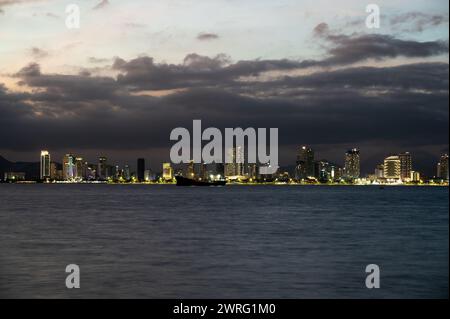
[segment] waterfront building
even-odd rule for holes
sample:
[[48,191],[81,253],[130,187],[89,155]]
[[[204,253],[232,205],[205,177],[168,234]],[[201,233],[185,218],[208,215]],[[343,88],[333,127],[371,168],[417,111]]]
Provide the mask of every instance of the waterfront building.
[[315,158],[314,152],[312,148],[306,146],[302,146],[299,151],[297,157],[295,177],[298,180],[304,180],[309,178],[313,178],[316,176],[315,171],[315,162],[314,158]]
[[406,153],[401,153],[399,156],[401,164],[400,163],[401,167],[400,169],[401,173],[400,173],[402,181],[407,181],[411,179],[412,163],[412,157],[410,153],[408,152],[404,152]]
[[125,165],[123,172],[123,179],[126,181],[130,181],[131,179],[131,171],[129,165]]
[[383,179],[384,177],[384,164],[379,164],[381,165],[377,165],[375,169],[375,174],[374,174],[376,179]]
[[448,181],[449,179],[449,166],[448,168],[449,160],[449,155],[447,154],[445,154],[441,156],[440,161],[438,165],[438,177],[441,179]]
[[74,155],[70,154],[66,154],[63,159],[63,179],[66,181],[72,181],[75,179],[76,175],[76,164],[75,166],[76,159]]
[[399,156],[388,156],[384,161],[384,176],[386,179],[393,180],[400,180],[401,178],[401,161]]
[[244,175],[244,171],[245,159],[244,152],[243,148],[239,146],[239,147],[234,148],[230,148],[228,151],[228,156],[230,160],[230,162],[229,163],[225,163],[225,177],[230,178],[236,178],[243,177]]
[[141,158],[137,160],[137,178],[139,182],[144,182],[145,180],[145,174],[146,170],[145,159],[143,158]]
[[78,157],[76,158],[75,159],[75,174],[74,172],[75,178],[78,182],[79,181],[85,180],[87,176],[87,164],[82,157]]
[[155,176],[151,170],[145,170],[144,177],[144,181],[146,182],[150,182],[154,180],[155,180]]
[[347,151],[345,155],[345,177],[348,179],[356,179],[360,178],[361,174],[360,161],[360,152],[358,149],[354,148],[354,149]]
[[173,175],[173,169],[170,163],[164,163],[163,166],[163,180],[167,182],[172,181],[174,176]]
[[411,173],[410,180],[415,183],[417,183],[421,182],[421,174],[419,172],[415,171],[411,171]]
[[51,159],[50,154],[48,151],[44,150],[42,152],[41,150],[40,161],[40,179],[42,180],[49,179],[51,176]]
[[5,172],[4,175],[4,180],[8,182],[25,181],[26,177],[26,173],[22,172]]
[[99,157],[98,162],[97,172],[97,176],[99,180],[107,180],[110,175],[108,171],[107,157]]

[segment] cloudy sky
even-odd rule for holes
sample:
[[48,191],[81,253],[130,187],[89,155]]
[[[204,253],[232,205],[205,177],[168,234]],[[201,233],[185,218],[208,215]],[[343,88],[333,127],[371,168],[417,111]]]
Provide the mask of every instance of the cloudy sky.
[[[191,127],[193,119],[202,119],[204,126],[227,127],[279,127],[282,165],[294,165],[296,151],[301,144],[311,145],[321,158],[327,158],[342,164],[344,150],[353,147],[361,147],[364,172],[368,172],[387,155],[404,151],[413,152],[417,168],[431,174],[439,154],[448,152],[449,108],[448,2],[443,0],[375,1],[381,9],[381,29],[366,28],[366,2],[359,0],[338,1],[326,0],[140,0],[130,1],[108,0],[0,0],[0,154],[12,160],[35,160],[40,149],[49,149],[57,159],[67,152],[79,154],[94,162],[98,155],[106,155],[118,164],[133,163],[137,157],[146,157],[156,171],[161,161],[169,160],[169,131],[178,126]],[[80,5],[81,29],[66,29],[66,6],[72,3]]]

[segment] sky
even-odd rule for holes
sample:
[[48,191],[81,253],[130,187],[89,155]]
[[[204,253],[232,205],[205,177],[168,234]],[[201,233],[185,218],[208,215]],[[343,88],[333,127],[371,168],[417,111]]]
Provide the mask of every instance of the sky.
[[[431,175],[440,154],[448,152],[448,83],[449,59],[448,46],[448,1],[366,1],[236,0],[137,0],[133,1],[95,0],[0,0],[0,155],[14,161],[37,161],[41,148],[50,150],[55,160],[70,152],[94,162],[99,155],[108,156],[113,164],[134,164],[137,157],[143,157],[158,171],[161,162],[169,160],[170,131],[179,126],[190,128],[194,119],[201,119],[205,127],[278,127],[280,136],[280,161],[282,165],[293,165],[300,145],[311,145],[319,159],[326,158],[342,165],[345,150],[355,147],[361,148],[363,171],[369,172],[388,155],[408,151],[413,153],[417,169]],[[380,29],[369,29],[366,25],[366,6],[376,2],[381,12]],[[71,3],[80,7],[80,29],[66,28],[66,7]]]

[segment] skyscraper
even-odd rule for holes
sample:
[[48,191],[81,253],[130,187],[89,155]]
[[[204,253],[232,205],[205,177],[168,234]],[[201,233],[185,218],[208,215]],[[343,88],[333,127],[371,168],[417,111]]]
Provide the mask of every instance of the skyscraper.
[[438,167],[438,177],[444,180],[448,181],[449,179],[449,155],[447,154],[445,154],[441,156],[440,161]]
[[404,152],[406,153],[401,153],[399,156],[401,164],[401,178],[403,181],[412,179],[411,178],[412,164],[412,157],[410,153],[408,152]]
[[123,177],[125,181],[130,181],[131,179],[131,171],[129,165],[125,165],[123,172]]
[[108,170],[107,159],[106,157],[99,157],[98,163],[97,174],[99,180],[106,180],[109,176]]
[[145,159],[141,158],[137,160],[137,178],[139,182],[144,182],[145,180],[145,173],[146,169],[145,164]]
[[234,148],[230,148],[228,151],[228,156],[230,160],[230,163],[226,163],[225,166],[225,176],[228,177],[234,177],[243,176],[244,174],[245,157],[243,148],[239,146],[239,147]]
[[42,152],[41,150],[40,163],[40,179],[43,180],[44,180],[51,177],[51,159],[50,154],[48,151],[44,150]]
[[163,179],[168,182],[173,180],[173,168],[172,168],[170,163],[164,163],[163,166]]
[[349,179],[356,179],[360,178],[361,173],[360,166],[360,152],[358,149],[354,148],[354,149],[347,151],[345,155],[345,177]]
[[387,157],[384,161],[384,177],[387,179],[397,180],[401,179],[401,160],[399,156],[389,156],[391,157]]
[[295,175],[297,180],[303,180],[315,176],[315,165],[314,156],[315,158],[314,152],[312,148],[306,146],[302,146],[297,156],[297,162],[296,171]]
[[79,157],[76,158],[75,159],[75,164],[74,177],[79,181],[86,179],[87,175],[87,164],[83,158]]
[[76,177],[75,175],[76,171],[75,164],[75,156],[74,156],[71,154],[66,154],[63,159],[63,179],[67,181],[71,181]]

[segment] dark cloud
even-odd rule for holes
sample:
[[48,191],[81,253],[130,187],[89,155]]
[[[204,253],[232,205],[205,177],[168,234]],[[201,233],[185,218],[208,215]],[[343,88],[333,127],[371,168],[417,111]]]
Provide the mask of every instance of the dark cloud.
[[329,67],[346,66],[370,60],[385,60],[399,57],[414,58],[425,58],[448,54],[448,42],[436,41],[422,42],[398,39],[388,35],[376,34],[348,36],[331,32],[327,24],[323,23],[317,26],[314,31],[315,36],[325,41],[327,53],[323,60],[305,60],[301,61],[285,59],[277,60],[257,60],[232,62],[228,56],[222,54],[212,58],[193,54],[187,55],[182,64],[164,64],[156,63],[152,57],[141,57],[127,61],[117,57],[112,68],[121,72],[117,80],[122,84],[127,85],[137,90],[157,90],[206,86],[211,87],[229,85],[242,77],[257,76],[270,71],[284,71],[317,67]]
[[141,57],[128,61],[118,58],[114,61],[113,68],[123,72],[118,76],[118,81],[122,84],[131,86],[137,89],[150,89],[157,90],[204,86],[222,86],[245,76],[257,76],[264,72],[282,70],[291,70],[304,67],[314,64],[309,62],[302,62],[287,60],[266,60],[240,61],[236,63],[232,63],[229,57],[222,54],[212,58],[198,55],[199,54],[189,54],[184,60],[182,64],[161,64],[155,63],[154,59],[150,57]]
[[[144,56],[129,60],[115,58],[110,70],[118,73],[117,77],[96,76],[82,69],[78,75],[50,74],[42,72],[39,63],[30,63],[14,75],[21,83],[32,89],[20,94],[10,92],[0,85],[0,149],[17,151],[26,150],[38,150],[44,146],[52,150],[79,149],[95,151],[99,149],[136,154],[145,150],[159,160],[168,153],[170,131],[178,126],[191,127],[193,119],[202,119],[204,126],[227,127],[279,127],[280,141],[283,152],[281,163],[292,164],[295,159],[295,150],[298,144],[318,145],[325,154],[331,149],[361,146],[373,160],[367,160],[364,165],[369,168],[388,148],[400,151],[421,152],[423,158],[431,158],[434,151],[448,149],[448,109],[449,64],[425,62],[387,67],[357,67],[353,64],[369,60],[382,60],[399,57],[426,59],[448,53],[448,44],[438,41],[421,42],[401,39],[381,34],[362,34],[346,35],[333,32],[326,24],[319,24],[314,31],[315,38],[325,42],[326,54],[322,60],[253,60],[233,62],[229,56],[222,54],[212,57],[191,53],[179,64],[157,63],[152,57]],[[342,154],[338,153],[328,159],[342,163]],[[91,57],[89,63],[107,62]],[[151,97],[147,91],[154,91]]]
[[214,33],[200,33],[197,37],[198,40],[203,41],[208,41],[215,40],[219,39],[219,35]]
[[[421,151],[435,145],[445,148],[448,143],[448,85],[449,65],[444,63],[424,63],[381,68],[361,67],[318,72],[303,76],[277,78],[269,82],[251,81],[231,81],[231,74],[249,74],[253,67],[242,68],[228,62],[226,57],[206,58],[191,54],[181,66],[156,66],[151,58],[138,58],[132,61],[116,60],[115,67],[120,70],[126,70],[136,76],[138,70],[142,70],[142,76],[156,67],[159,73],[147,79],[155,83],[157,77],[168,88],[171,81],[178,81],[178,76],[191,85],[187,90],[160,97],[134,95],[124,78],[97,77],[86,74],[78,75],[44,74],[38,64],[29,64],[15,75],[35,90],[31,93],[13,94],[0,85],[0,133],[2,137],[0,149],[21,150],[39,149],[44,145],[54,151],[66,148],[140,152],[144,149],[157,159],[162,150],[171,146],[168,138],[171,130],[177,126],[191,127],[193,119],[202,119],[204,126],[227,127],[279,127],[281,147],[292,151],[281,160],[290,165],[294,160],[295,146],[299,144],[321,145],[322,149],[335,149],[337,145],[357,146],[364,145],[366,154],[373,152],[380,145],[394,145],[398,150]],[[201,69],[206,74],[213,72],[226,72],[225,80],[220,87],[215,77],[202,77]],[[271,63],[279,68],[288,62],[279,61]],[[330,159],[341,162],[342,153]],[[365,162],[366,167],[371,168],[372,162]]]
[[328,49],[327,49],[329,57],[321,61],[312,64],[319,66],[326,66],[347,65],[371,59],[380,60],[399,57],[414,58],[425,58],[444,54],[448,54],[449,47],[448,42],[440,41],[432,41],[422,42],[410,40],[404,40],[396,38],[390,35],[380,34],[366,34],[349,36],[341,34],[333,34],[325,23],[321,23],[315,29],[315,35],[320,38],[327,41]]
[[41,75],[40,66],[39,64],[35,63],[31,63],[21,69],[16,75],[16,76],[21,77],[30,77],[37,76]]

